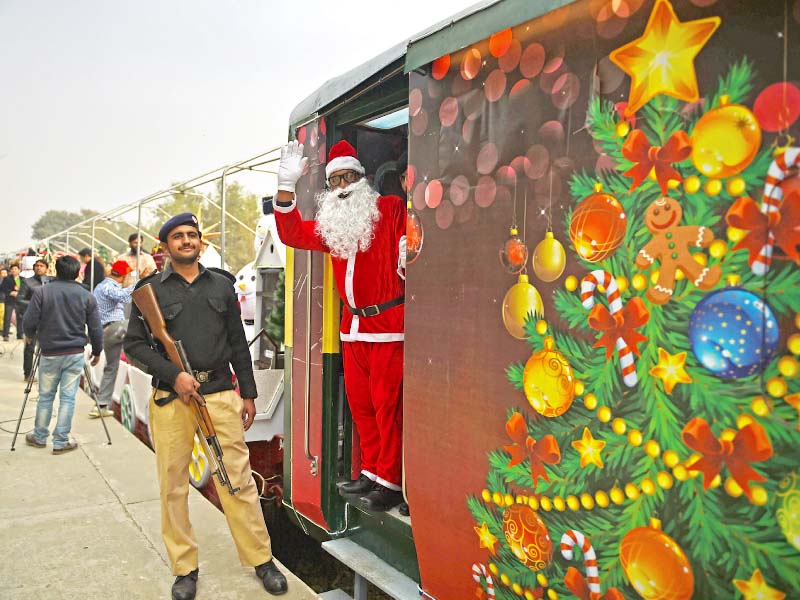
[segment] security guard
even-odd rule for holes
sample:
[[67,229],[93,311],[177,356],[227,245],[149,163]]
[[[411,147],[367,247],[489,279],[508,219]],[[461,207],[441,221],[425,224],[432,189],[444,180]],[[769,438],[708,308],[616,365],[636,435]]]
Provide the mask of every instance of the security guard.
[[[158,469],[162,516],[162,533],[173,572],[177,577],[172,588],[173,600],[189,600],[195,597],[198,572],[198,551],[188,513],[188,469],[192,453],[196,421],[188,402],[192,391],[199,390],[204,396],[223,451],[225,464],[232,485],[241,489],[233,496],[214,480],[242,565],[254,567],[267,592],[277,595],[287,591],[287,580],[272,560],[270,540],[262,514],[257,490],[251,474],[248,449],[243,434],[254,421],[256,389],[249,352],[234,291],[228,279],[207,269],[197,261],[202,245],[197,217],[190,213],[182,213],[168,220],[158,233],[170,257],[170,264],[164,271],[140,281],[137,287],[147,283],[152,285],[171,336],[183,343],[195,376],[182,371],[167,359],[164,353],[152,348],[141,313],[133,306],[124,346],[126,354],[144,364],[154,380],[149,412]],[[231,374],[231,365],[238,380],[241,396],[235,392]]]

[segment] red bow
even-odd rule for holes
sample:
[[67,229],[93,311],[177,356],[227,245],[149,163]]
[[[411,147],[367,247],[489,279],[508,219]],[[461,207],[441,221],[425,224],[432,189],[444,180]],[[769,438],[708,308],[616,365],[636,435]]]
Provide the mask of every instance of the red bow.
[[685,445],[703,455],[700,459],[687,469],[702,472],[704,489],[707,490],[711,482],[721,470],[723,464],[727,465],[731,475],[752,501],[749,481],[767,481],[748,465],[752,462],[763,462],[772,455],[773,450],[764,428],[754,421],[737,432],[732,440],[716,439],[708,423],[703,418],[694,418],[683,428],[682,435]]
[[640,355],[638,344],[647,340],[647,337],[635,330],[648,322],[650,314],[641,298],[635,297],[625,305],[623,309],[612,315],[604,305],[596,303],[588,315],[588,323],[594,330],[604,332],[593,347],[606,347],[606,359],[610,358],[615,349],[617,338],[621,337],[632,351],[638,356]]
[[672,134],[663,147],[652,146],[642,130],[633,130],[622,146],[622,153],[625,158],[636,164],[623,174],[633,179],[629,192],[633,190],[647,177],[653,168],[663,195],[667,195],[668,181],[673,180],[684,181],[681,176],[670,164],[687,160],[691,153],[691,143],[687,133],[680,131]]
[[726,214],[726,221],[730,226],[747,231],[746,235],[732,250],[744,248],[749,251],[749,263],[751,267],[758,257],[761,249],[767,242],[768,234],[772,233],[776,243],[790,259],[800,264],[800,254],[797,247],[800,242],[800,193],[795,191],[785,198],[777,211],[764,214],[759,208],[755,201],[749,197],[742,197],[737,199]]
[[544,468],[544,463],[551,464],[557,464],[561,458],[559,446],[554,436],[546,435],[538,442],[528,435],[527,425],[523,416],[516,411],[506,423],[506,429],[509,436],[515,443],[504,447],[511,455],[511,459],[507,466],[512,466],[518,464],[529,457],[534,492],[540,476],[549,482],[549,477]]
[[626,600],[621,592],[616,588],[609,588],[603,595],[592,594],[589,589],[587,581],[575,567],[569,567],[566,573],[564,580],[565,584],[574,595],[581,600]]

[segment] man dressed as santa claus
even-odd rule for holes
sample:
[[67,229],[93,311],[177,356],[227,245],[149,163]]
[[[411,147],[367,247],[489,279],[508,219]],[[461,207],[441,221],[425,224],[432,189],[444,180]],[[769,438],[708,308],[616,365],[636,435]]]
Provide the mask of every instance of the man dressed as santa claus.
[[275,210],[278,233],[284,243],[295,248],[330,253],[335,281],[345,307],[340,328],[345,386],[352,415],[360,438],[361,474],[359,478],[340,487],[341,494],[360,496],[366,510],[386,511],[402,502],[401,479],[402,433],[402,399],[406,208],[398,196],[379,196],[364,177],[365,171],[351,145],[343,139],[331,148],[326,168],[328,189],[317,195],[318,209],[315,220],[304,220],[296,207],[295,186],[306,165],[302,144],[291,142],[282,149],[278,177],[278,192]]

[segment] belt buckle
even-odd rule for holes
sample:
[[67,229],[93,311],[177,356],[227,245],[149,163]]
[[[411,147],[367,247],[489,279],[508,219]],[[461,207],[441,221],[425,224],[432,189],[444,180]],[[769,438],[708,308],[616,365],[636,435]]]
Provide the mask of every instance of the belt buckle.
[[196,378],[199,383],[205,383],[209,381],[209,372],[207,371],[200,371],[196,372]]
[[372,305],[364,308],[363,311],[363,316],[367,317],[376,316],[381,313],[378,305]]

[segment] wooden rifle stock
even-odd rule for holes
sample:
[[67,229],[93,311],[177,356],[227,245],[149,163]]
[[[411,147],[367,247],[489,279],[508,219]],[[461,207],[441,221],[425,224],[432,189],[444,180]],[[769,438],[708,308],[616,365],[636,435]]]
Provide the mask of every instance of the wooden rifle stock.
[[[131,297],[139,310],[153,338],[162,344],[171,362],[183,371],[194,376],[191,366],[180,341],[175,340],[169,333],[154,291],[151,284],[145,284],[132,292]],[[221,484],[227,487],[231,496],[240,489],[232,487],[222,460],[223,454],[204,397],[197,391],[193,391],[190,396],[191,402],[202,438],[202,443],[209,459],[216,468],[215,473],[218,477]]]

